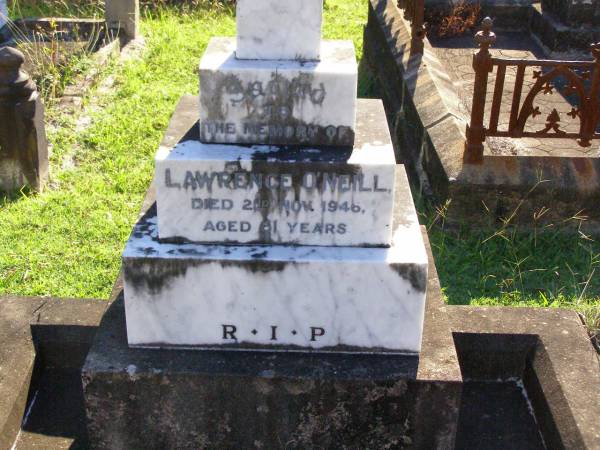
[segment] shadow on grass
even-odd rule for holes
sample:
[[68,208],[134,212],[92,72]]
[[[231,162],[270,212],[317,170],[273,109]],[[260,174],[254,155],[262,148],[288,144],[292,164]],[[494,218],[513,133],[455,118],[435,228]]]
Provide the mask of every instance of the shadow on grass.
[[8,192],[4,191],[0,191],[0,211],[4,208],[9,205],[24,201],[38,194],[37,192],[27,186],[17,191]]
[[441,285],[448,305],[557,307],[575,309],[584,317],[592,335],[600,336],[600,237],[586,234],[572,224],[537,226],[528,227],[506,224],[495,227],[475,229],[466,225],[447,228],[443,220],[443,208],[435,210],[421,200],[419,204],[421,220],[428,225],[428,232]]

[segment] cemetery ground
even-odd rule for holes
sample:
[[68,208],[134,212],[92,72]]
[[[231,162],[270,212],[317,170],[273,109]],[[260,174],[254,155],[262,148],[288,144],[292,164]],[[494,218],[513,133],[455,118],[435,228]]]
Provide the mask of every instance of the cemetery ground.
[[[153,174],[153,157],[177,101],[184,93],[198,93],[196,63],[211,36],[235,34],[235,20],[230,7],[204,7],[196,10],[164,7],[145,12],[142,27],[146,47],[140,57],[104,68],[101,85],[88,93],[85,110],[80,117],[49,108],[49,139],[52,145],[50,186],[41,194],[23,192],[0,200],[0,294],[89,298],[108,298],[120,267],[120,255]],[[494,228],[473,230],[468,227],[448,229],[444,226],[444,208],[419,201],[422,221],[427,226],[444,294],[449,304],[562,307],[579,310],[593,333],[600,333],[600,244],[598,237],[576,232],[560,223],[525,230],[508,222]],[[353,38],[360,60],[367,5],[363,0],[328,0],[325,9],[325,38]],[[374,93],[369,75],[361,73],[359,94],[367,97]],[[564,221],[583,220],[574,216]]]

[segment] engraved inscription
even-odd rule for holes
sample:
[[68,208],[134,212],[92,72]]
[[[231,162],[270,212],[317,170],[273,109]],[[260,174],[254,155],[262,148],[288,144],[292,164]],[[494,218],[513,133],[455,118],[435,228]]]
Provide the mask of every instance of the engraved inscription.
[[349,173],[308,171],[299,173],[287,173],[268,170],[264,172],[243,169],[239,163],[225,163],[224,170],[220,171],[181,170],[176,172],[169,168],[164,169],[164,185],[168,190],[183,191],[189,196],[189,206],[194,213],[195,227],[203,241],[211,242],[230,235],[229,239],[247,242],[279,242],[287,240],[300,242],[309,237],[334,237],[348,235],[356,231],[355,225],[359,215],[369,219],[377,212],[372,211],[373,196],[391,195],[391,188],[376,174],[365,175],[361,170]]
[[[261,337],[273,342],[278,342],[283,334],[279,333],[285,333],[291,336],[296,336],[300,333],[296,329],[288,330],[280,330],[278,326],[272,325],[262,330],[253,329],[248,331],[253,335],[260,339]],[[239,339],[237,334],[244,334],[242,330],[237,325],[227,324],[222,324],[220,327],[223,341],[237,343]],[[322,337],[326,335],[326,331],[324,327],[314,327],[312,326],[307,328],[307,334],[306,335],[310,342],[317,342]]]
[[324,82],[315,82],[313,74],[303,73],[290,79],[275,71],[268,81],[255,80],[245,81],[233,74],[215,74],[209,79],[201,78],[201,91],[211,92],[208,113],[200,122],[200,139],[205,142],[235,142],[296,144],[315,143],[326,145],[352,145],[354,141],[354,133],[351,127],[331,124],[308,123],[301,119],[302,113],[307,108],[320,110],[329,96]]

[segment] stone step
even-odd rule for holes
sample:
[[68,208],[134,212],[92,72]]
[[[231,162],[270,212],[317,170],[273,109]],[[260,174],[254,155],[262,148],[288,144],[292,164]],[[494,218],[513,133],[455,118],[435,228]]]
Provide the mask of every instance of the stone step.
[[[368,246],[387,247],[391,244],[394,195],[395,157],[382,103],[377,100],[360,100],[357,127],[358,137],[354,148],[336,149],[321,147],[296,148],[268,146],[247,147],[217,144],[203,144],[189,134],[175,146],[161,146],[156,157],[156,181],[159,237],[166,240],[205,243],[310,245],[327,246]],[[407,206],[406,220],[417,221],[407,184],[401,193]],[[173,117],[173,122],[183,122],[188,113],[180,107]]]
[[320,56],[323,0],[237,0],[237,44],[236,57],[242,59],[277,60],[297,60],[302,61],[319,60]]
[[[424,246],[404,167],[389,164],[396,173],[394,202],[394,237],[391,248],[262,245],[206,244],[160,241],[156,208],[152,208],[137,224],[125,249],[123,260],[129,343],[134,346],[237,349],[256,348],[370,352],[418,352],[420,348],[427,262]],[[365,125],[359,128],[359,142],[369,143],[371,147],[385,146],[390,133],[380,133],[379,127],[387,127],[379,101],[365,100]],[[175,146],[178,141],[195,142],[194,133],[188,132],[196,117],[190,110],[194,97],[184,97],[163,140],[163,147]],[[174,207],[161,213],[170,224],[183,220]],[[154,182],[160,193],[168,184],[158,179]],[[230,146],[222,148],[238,155],[239,149]],[[169,184],[186,182],[172,176]],[[236,160],[222,155],[216,154],[218,160]],[[383,141],[372,141],[370,137],[379,134]],[[299,158],[304,153],[296,149]],[[172,190],[179,195],[179,188]]]
[[10,449],[17,436],[26,409],[30,383],[34,366],[36,354],[31,334],[30,324],[35,314],[44,304],[44,299],[29,299],[9,296],[0,298],[0,361],[0,449]]
[[358,71],[353,43],[349,41],[322,41],[321,60],[317,62],[251,60],[240,60],[235,58],[236,44],[235,38],[212,38],[200,63],[200,139],[206,143],[352,146],[354,142]]
[[[252,246],[183,244],[162,243],[158,240],[156,209],[152,208],[137,224],[123,254],[128,340],[131,346],[168,348],[231,349],[267,348],[273,350],[311,350],[360,353],[367,352],[415,353],[420,352],[427,277],[427,258],[418,222],[398,222],[392,248]],[[405,175],[400,181],[407,182]]]

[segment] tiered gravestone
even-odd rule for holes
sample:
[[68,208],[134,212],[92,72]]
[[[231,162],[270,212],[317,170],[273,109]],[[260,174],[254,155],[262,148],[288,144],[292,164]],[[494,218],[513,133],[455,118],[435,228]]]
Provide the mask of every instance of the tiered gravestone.
[[[448,329],[430,298],[427,304],[429,322],[423,335],[428,275],[428,260],[404,168],[396,165],[384,110],[380,100],[356,100],[357,67],[353,46],[347,42],[321,42],[322,0],[238,0],[238,39],[213,38],[200,64],[200,100],[186,95],[177,107],[157,155],[155,183],[123,255],[124,299],[115,301],[105,316],[83,370],[89,435],[94,448],[326,448],[396,448],[403,443],[418,448],[451,448],[457,424],[460,384],[439,382],[461,378]],[[439,299],[439,287],[433,285],[434,296]]]
[[427,259],[411,196],[401,199],[402,221],[392,228],[396,164],[388,136],[355,145],[357,66],[352,42],[320,40],[322,0],[243,0],[238,2],[238,39],[213,38],[200,64],[200,136],[157,151],[156,169],[157,216],[146,216],[136,227],[124,253],[125,299],[129,345],[146,347],[239,348],[266,347],[371,352],[375,351],[412,352],[420,351],[427,273]]

